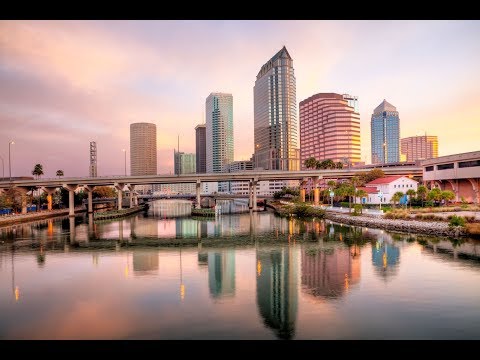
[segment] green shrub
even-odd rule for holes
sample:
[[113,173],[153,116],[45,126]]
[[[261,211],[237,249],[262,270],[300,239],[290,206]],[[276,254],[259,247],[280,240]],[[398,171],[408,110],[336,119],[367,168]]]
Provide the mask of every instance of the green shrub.
[[357,216],[361,214],[362,214],[362,210],[363,208],[362,204],[355,204],[354,206],[354,210],[352,215]]
[[464,216],[464,217],[466,221],[466,222],[470,223],[475,222],[476,218],[475,216]]
[[449,222],[449,226],[451,227],[458,226],[465,226],[465,218],[464,218],[460,216],[453,215]]

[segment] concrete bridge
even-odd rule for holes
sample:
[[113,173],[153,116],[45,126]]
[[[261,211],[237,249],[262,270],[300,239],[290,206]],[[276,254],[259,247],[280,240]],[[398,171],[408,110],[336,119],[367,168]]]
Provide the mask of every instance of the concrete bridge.
[[[188,183],[196,183],[196,189],[197,207],[200,203],[201,182],[249,181],[249,202],[251,208],[255,211],[257,210],[257,201],[256,186],[259,181],[278,180],[300,180],[300,195],[301,201],[305,201],[305,185],[310,178],[314,182],[314,203],[319,204],[319,190],[317,186],[319,180],[324,179],[350,178],[366,170],[359,168],[344,169],[291,171],[252,170],[240,172],[225,173],[167,175],[121,176],[87,177],[24,180],[12,179],[12,181],[0,181],[0,191],[13,187],[21,191],[22,195],[22,213],[26,212],[26,193],[33,188],[41,188],[47,193],[48,209],[52,209],[52,200],[51,196],[56,189],[63,187],[69,191],[69,215],[74,217],[74,191],[82,186],[88,195],[88,214],[93,212],[92,192],[96,186],[114,186],[118,191],[118,209],[122,209],[122,195],[126,186],[130,194],[130,208],[138,204],[138,196],[134,191],[136,185]],[[388,175],[422,176],[422,168],[415,166],[400,166],[381,169]]]

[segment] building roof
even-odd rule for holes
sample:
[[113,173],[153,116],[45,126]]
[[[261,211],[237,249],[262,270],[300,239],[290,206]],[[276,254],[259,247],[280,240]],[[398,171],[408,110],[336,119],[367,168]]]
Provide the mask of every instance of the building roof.
[[357,190],[363,190],[368,194],[376,194],[378,193],[378,189],[377,189],[373,187],[357,187]]
[[397,112],[396,107],[391,104],[384,99],[382,103],[374,109],[374,114],[380,114],[384,112],[385,111],[390,111]]
[[375,185],[385,184],[389,184],[396,180],[406,176],[401,175],[397,175],[395,176],[388,176],[376,179],[366,184],[366,186]]
[[292,59],[287,50],[285,46],[283,46],[281,50],[276,53],[269,61],[264,64],[257,75],[257,79],[263,75],[268,70],[273,67],[273,63],[278,59],[281,58],[285,58],[291,60],[293,60]]

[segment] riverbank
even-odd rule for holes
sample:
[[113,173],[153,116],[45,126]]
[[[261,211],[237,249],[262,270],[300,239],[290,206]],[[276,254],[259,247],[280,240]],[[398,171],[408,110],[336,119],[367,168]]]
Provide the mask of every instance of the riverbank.
[[449,227],[448,223],[439,221],[423,221],[411,220],[387,219],[379,217],[361,216],[355,216],[335,213],[327,211],[325,217],[326,219],[345,224],[360,226],[377,228],[399,232],[408,233],[417,233],[434,236],[444,236],[457,238],[463,236],[468,236],[466,229],[462,227]]
[[[13,225],[18,223],[22,223],[40,220],[57,217],[65,216],[69,215],[69,208],[63,209],[47,211],[43,211],[24,214],[9,215],[0,217],[0,227],[5,226]],[[86,212],[86,210],[83,206],[75,208],[75,214],[80,213]]]

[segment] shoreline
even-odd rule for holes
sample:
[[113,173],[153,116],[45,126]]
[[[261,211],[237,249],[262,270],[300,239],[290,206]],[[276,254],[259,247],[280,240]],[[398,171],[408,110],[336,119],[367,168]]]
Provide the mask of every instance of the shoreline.
[[[55,210],[48,212],[44,212],[25,214],[11,215],[3,217],[0,217],[0,228],[4,226],[8,226],[22,223],[35,222],[33,221],[44,220],[49,218],[69,216],[69,208],[60,210]],[[86,212],[86,209],[77,208],[75,211],[75,215]]]

